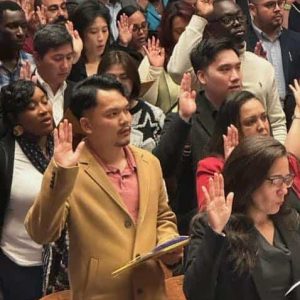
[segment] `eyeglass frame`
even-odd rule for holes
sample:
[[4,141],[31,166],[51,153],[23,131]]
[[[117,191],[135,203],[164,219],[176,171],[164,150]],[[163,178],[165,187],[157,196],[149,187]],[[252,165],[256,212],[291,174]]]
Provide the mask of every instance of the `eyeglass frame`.
[[133,24],[132,31],[132,32],[136,33],[140,31],[140,30],[147,31],[149,30],[149,25],[147,21],[142,22],[139,26],[139,24]]
[[256,6],[260,5],[270,10],[275,10],[275,9],[277,5],[280,9],[284,8],[285,5],[287,1],[285,0],[277,0],[273,1],[270,1],[266,3],[262,4],[251,3]]
[[[291,173],[284,176],[282,175],[274,175],[267,178],[266,179],[266,180],[271,182],[271,184],[277,187],[282,187],[283,183],[288,187],[286,188],[290,188],[293,184],[295,176],[295,174]],[[280,181],[276,183],[274,181],[276,180],[280,180]],[[290,181],[290,182],[287,181],[291,180]]]
[[[236,13],[238,14],[230,15],[226,15],[221,17],[217,19],[211,20],[208,22],[219,22],[223,24],[224,26],[228,27],[232,25],[236,21],[240,22],[238,23],[243,23],[247,21],[247,17],[243,14],[240,12]],[[231,20],[228,23],[224,22],[224,18],[228,18]]]

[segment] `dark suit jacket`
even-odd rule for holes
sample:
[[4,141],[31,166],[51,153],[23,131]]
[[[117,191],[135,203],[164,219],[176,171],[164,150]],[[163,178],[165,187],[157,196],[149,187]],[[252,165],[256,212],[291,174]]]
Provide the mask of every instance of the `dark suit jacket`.
[[[184,284],[184,291],[188,300],[248,300],[270,300],[264,281],[261,275],[261,266],[257,263],[251,273],[239,276],[233,271],[233,267],[228,258],[228,242],[227,238],[217,234],[209,227],[203,218],[197,218],[193,224],[192,237],[188,252]],[[292,284],[300,279],[300,259],[299,255],[300,243],[300,239],[299,228],[289,229],[282,220],[278,220],[275,224],[285,244],[291,252],[291,272]],[[300,299],[300,290],[298,286],[288,299],[296,300]]]
[[160,161],[165,179],[167,184],[168,192],[170,200],[170,204],[178,219],[178,226],[180,234],[187,234],[189,230],[189,224],[192,217],[197,211],[196,183],[195,174],[198,161],[206,155],[206,147],[214,129],[215,122],[214,117],[217,113],[205,96],[201,91],[197,96],[196,102],[197,106],[197,110],[192,117],[190,125],[181,120],[178,114],[172,113],[168,114],[165,123],[159,144],[152,152]]
[[[292,83],[294,79],[300,78],[300,33],[291,30],[283,29],[281,34],[279,38],[281,48],[283,67],[284,74],[286,85],[287,93],[287,97],[285,101],[284,109],[286,116],[288,129],[291,123],[291,118],[294,112],[295,105],[295,101],[293,95],[292,95],[288,85]],[[252,51],[253,53],[256,43],[258,42],[258,38],[251,24],[248,26],[247,39],[247,50]]]
[[[282,56],[283,67],[285,80],[288,88],[288,84],[292,83],[294,79],[300,77],[300,33],[295,32],[291,30],[283,29],[281,34],[279,38],[281,48]],[[248,28],[247,37],[247,50],[254,52],[255,46],[258,40],[257,36],[251,24]]]

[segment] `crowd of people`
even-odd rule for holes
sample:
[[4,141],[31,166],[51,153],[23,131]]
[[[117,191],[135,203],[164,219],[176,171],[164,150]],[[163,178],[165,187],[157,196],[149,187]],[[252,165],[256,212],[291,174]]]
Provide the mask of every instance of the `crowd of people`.
[[[37,300],[48,294],[68,290],[72,300],[167,300],[165,280],[170,274],[184,277],[182,292],[188,300],[239,300],[300,299],[299,287],[288,293],[289,288],[300,279],[300,149],[300,0],[0,0],[0,300]],[[112,276],[113,271],[179,235],[189,235],[189,244],[149,260],[117,276]]]

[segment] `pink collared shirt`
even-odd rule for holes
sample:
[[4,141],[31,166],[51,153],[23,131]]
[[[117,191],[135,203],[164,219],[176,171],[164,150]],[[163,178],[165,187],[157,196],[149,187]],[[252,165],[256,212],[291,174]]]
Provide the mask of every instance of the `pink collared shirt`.
[[119,194],[121,198],[124,202],[130,215],[135,223],[136,223],[138,217],[139,209],[139,189],[137,173],[136,165],[134,157],[128,146],[123,148],[127,162],[126,166],[121,172],[119,169],[104,162],[99,158],[97,160],[99,161],[110,180],[116,190]]

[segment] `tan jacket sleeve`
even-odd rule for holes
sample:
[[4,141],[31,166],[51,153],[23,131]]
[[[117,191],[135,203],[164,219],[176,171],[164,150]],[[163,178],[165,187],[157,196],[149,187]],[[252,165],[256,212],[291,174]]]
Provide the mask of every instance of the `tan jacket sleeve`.
[[69,200],[78,172],[79,168],[77,167],[67,169],[57,166],[53,159],[52,159],[44,175],[40,192],[33,205],[28,212],[25,221],[25,226],[29,234],[34,241],[40,244],[46,244],[54,241],[58,239],[65,224],[69,209]]

